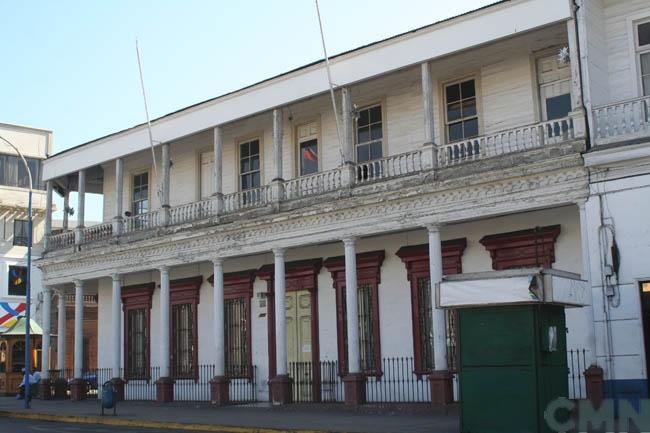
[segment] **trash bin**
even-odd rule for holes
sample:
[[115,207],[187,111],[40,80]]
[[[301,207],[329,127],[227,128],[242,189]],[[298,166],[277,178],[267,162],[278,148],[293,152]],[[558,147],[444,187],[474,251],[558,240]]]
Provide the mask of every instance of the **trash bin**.
[[117,392],[114,385],[111,381],[108,381],[103,384],[102,388],[101,397],[101,414],[103,417],[105,409],[113,409],[113,415],[116,415],[117,397]]

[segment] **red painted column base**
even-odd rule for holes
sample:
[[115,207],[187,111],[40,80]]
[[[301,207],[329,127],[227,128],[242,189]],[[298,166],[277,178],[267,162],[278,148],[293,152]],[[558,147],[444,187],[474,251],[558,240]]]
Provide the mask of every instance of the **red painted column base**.
[[432,405],[437,406],[451,404],[453,401],[453,389],[452,374],[446,370],[438,370],[431,373],[429,377],[430,381],[431,397]]
[[87,389],[87,381],[82,379],[74,378],[70,383],[70,396],[72,401],[80,401],[86,399]]
[[114,378],[110,380],[115,389],[116,393],[116,400],[119,401],[123,401],[125,400],[125,396],[124,392],[125,381],[121,378]]
[[292,386],[293,380],[287,375],[277,375],[269,381],[270,386],[271,400],[273,404],[288,404],[292,402]]
[[51,400],[52,398],[52,387],[51,389],[52,382],[50,382],[49,378],[45,379],[41,379],[39,383],[39,394],[41,399],[44,400]]
[[229,389],[230,379],[224,376],[215,376],[210,382],[211,404],[218,406],[224,406],[229,404]]
[[596,409],[600,408],[604,397],[604,372],[602,368],[595,365],[592,365],[584,371],[585,376],[587,399],[591,401],[592,405]]
[[349,406],[358,406],[366,402],[366,379],[364,374],[360,373],[352,373],[343,377],[342,379],[344,386],[345,404]]
[[174,382],[172,378],[168,377],[160,377],[156,382],[156,401],[159,403],[168,403],[173,402],[174,398]]

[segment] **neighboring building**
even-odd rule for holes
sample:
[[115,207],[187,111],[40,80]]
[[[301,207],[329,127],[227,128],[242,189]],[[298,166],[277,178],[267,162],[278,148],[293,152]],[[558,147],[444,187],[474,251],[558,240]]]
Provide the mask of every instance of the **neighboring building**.
[[[9,327],[12,323],[10,316],[16,313],[24,314],[26,288],[25,281],[27,274],[28,212],[29,177],[23,163],[14,149],[0,139],[0,304],[0,319],[6,317],[5,325],[0,326]],[[46,195],[41,180],[42,162],[52,151],[52,132],[41,129],[0,123],[0,135],[19,148],[25,157],[33,176],[33,259],[38,259],[42,255]],[[39,267],[33,266],[31,286],[32,292],[32,312],[40,324],[41,274]]]
[[[76,228],[48,236],[46,256],[39,262],[47,289],[75,290],[78,300],[74,313],[79,325],[83,316],[82,294],[98,295],[99,367],[109,369],[108,377],[129,379],[125,397],[134,398],[134,386],[152,387],[146,398],[217,400],[225,398],[286,401],[288,394],[301,401],[341,400],[341,376],[346,383],[345,399],[361,402],[364,388],[370,401],[446,401],[450,396],[428,388],[424,375],[443,382],[456,372],[455,315],[435,308],[431,284],[453,274],[468,274],[480,284],[487,272],[548,267],[576,279],[596,281],[588,272],[596,265],[586,252],[597,247],[591,216],[590,173],[582,160],[594,131],[590,101],[580,82],[588,83],[592,65],[580,62],[578,38],[585,39],[585,8],[579,8],[577,33],[572,1],[562,0],[508,0],[331,58],[340,123],[337,128],[322,61],[152,121],[158,167],[154,167],[145,124],[64,151],[48,159],[43,167],[49,194],[80,191],[77,209],[82,210],[86,191],[104,195],[104,223],[86,228],[83,213],[78,211]],[[589,363],[601,363],[591,305],[567,310],[567,345]],[[82,378],[84,339],[76,336],[74,378]],[[590,4],[592,20],[609,9]],[[410,394],[390,384],[399,381],[413,388]],[[186,392],[196,383],[206,385],[190,395]],[[650,10],[639,2],[635,13]],[[211,397],[206,382],[214,376]],[[645,368],[634,375],[645,379]]]
[[650,247],[650,90],[650,4],[645,0],[611,1],[588,1],[578,12],[584,42],[581,47],[585,80],[584,92],[586,105],[590,108],[591,149],[583,155],[589,171],[590,199],[585,203],[597,347],[598,365],[605,369],[606,393],[614,397],[648,397],[648,374],[650,370]]

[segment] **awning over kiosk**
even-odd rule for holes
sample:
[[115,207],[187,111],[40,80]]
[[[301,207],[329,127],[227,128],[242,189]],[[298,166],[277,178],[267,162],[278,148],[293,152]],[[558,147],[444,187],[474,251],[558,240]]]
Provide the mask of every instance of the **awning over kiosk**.
[[546,303],[574,307],[589,305],[589,289],[587,281],[581,280],[578,274],[551,269],[532,268],[512,270],[487,272],[446,276],[436,292],[436,305],[440,308],[463,308],[498,305]]

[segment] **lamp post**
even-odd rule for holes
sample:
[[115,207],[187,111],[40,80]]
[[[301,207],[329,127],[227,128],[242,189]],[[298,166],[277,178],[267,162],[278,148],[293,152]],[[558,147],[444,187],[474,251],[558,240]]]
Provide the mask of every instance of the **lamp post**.
[[33,229],[32,212],[32,202],[33,184],[32,173],[26,160],[18,148],[5,138],[0,135],[0,139],[6,143],[18,153],[23,163],[28,174],[29,182],[28,207],[28,239],[27,244],[28,252],[26,282],[25,280],[26,290],[26,310],[25,317],[26,321],[25,334],[25,367],[23,383],[24,383],[24,405],[25,409],[30,409],[30,384],[29,379],[31,367],[30,329],[31,325],[30,317],[31,315],[31,268],[32,246],[32,233]]

